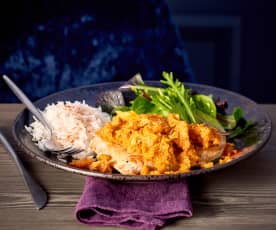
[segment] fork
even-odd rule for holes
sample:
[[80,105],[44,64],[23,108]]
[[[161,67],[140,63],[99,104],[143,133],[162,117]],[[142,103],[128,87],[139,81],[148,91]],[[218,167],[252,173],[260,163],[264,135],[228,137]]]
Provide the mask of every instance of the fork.
[[63,155],[73,155],[81,152],[85,150],[77,148],[70,146],[66,147],[62,147],[53,137],[53,132],[51,127],[44,117],[41,111],[37,108],[34,105],[10,78],[5,75],[3,75],[3,79],[9,87],[17,97],[30,111],[37,119],[46,128],[50,135],[50,137],[46,142],[45,140],[44,146],[45,150],[58,155],[62,154]]

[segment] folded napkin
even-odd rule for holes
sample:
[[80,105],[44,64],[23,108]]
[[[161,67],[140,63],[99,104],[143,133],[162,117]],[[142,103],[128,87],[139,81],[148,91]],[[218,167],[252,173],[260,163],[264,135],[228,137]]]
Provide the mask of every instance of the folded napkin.
[[136,229],[153,230],[164,225],[168,219],[183,217],[192,217],[192,208],[187,184],[186,180],[170,181],[138,182],[113,181],[99,178],[87,177],[83,193],[76,207],[75,213],[76,217],[79,222],[94,226],[115,226],[126,227]]

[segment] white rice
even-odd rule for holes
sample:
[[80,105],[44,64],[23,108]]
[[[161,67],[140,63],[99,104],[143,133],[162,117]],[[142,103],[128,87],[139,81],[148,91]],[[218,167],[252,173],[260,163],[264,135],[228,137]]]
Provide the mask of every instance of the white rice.
[[[91,154],[91,151],[89,147],[90,142],[96,131],[106,123],[112,119],[108,113],[102,112],[101,108],[92,107],[83,102],[76,101],[72,103],[67,101],[65,102],[60,101],[55,104],[51,104],[47,105],[45,109],[42,113],[52,128],[54,138],[56,138],[57,142],[63,146],[63,147],[74,146],[74,147],[83,149],[86,151],[74,155],[74,158],[82,158]],[[44,127],[41,123],[34,118],[36,120],[27,127],[25,127],[28,132],[32,135],[32,140],[37,143],[39,148],[44,151],[44,143],[49,139],[50,135],[48,131]]]

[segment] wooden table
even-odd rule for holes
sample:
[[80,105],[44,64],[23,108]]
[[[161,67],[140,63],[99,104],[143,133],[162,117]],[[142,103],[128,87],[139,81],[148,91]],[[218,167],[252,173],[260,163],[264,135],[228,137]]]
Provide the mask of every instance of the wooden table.
[[[233,230],[246,229],[255,230],[276,229],[276,132],[274,131],[267,145],[259,152],[248,159],[228,168],[205,175],[190,178],[192,199],[194,209],[192,218],[186,219],[180,219],[168,225],[162,229],[187,229],[191,230],[200,229],[212,229]],[[31,159],[25,154],[19,151],[21,157],[29,170],[40,182],[46,189],[49,194],[49,200],[47,206],[41,210],[36,210],[29,193],[12,159],[0,144],[0,229],[6,230],[15,229],[56,229],[60,230],[64,229],[68,230],[79,229],[92,229],[92,227],[79,224],[74,220],[74,208],[79,198],[83,188],[84,181],[84,177],[79,175],[68,173]],[[0,128],[15,145],[11,135],[11,126],[16,115],[24,106],[16,104],[0,104]],[[276,105],[263,105],[263,107],[269,114],[273,123],[276,123]],[[93,229],[115,229],[111,228],[93,227]]]

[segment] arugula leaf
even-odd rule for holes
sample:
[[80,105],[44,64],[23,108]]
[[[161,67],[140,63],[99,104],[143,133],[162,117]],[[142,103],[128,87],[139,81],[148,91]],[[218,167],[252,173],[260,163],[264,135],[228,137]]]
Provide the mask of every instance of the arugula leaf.
[[164,84],[169,86],[167,89],[170,95],[172,95],[178,99],[182,104],[187,114],[187,121],[189,122],[196,123],[196,120],[192,111],[192,109],[189,103],[190,93],[190,91],[185,89],[184,84],[177,80],[177,79],[174,81],[172,73],[163,72],[163,78],[166,80],[161,80],[160,82]]
[[153,112],[165,115],[169,113],[178,113],[181,119],[185,120],[190,123],[193,122],[195,124],[196,120],[192,111],[192,107],[190,105],[190,90],[185,89],[184,85],[180,81],[176,80],[174,81],[172,72],[171,74],[164,72],[163,73],[164,80],[159,81],[169,87],[163,88],[153,86],[145,85],[141,80],[139,85],[138,83],[125,85],[124,84],[123,89],[131,88],[137,95],[137,97],[143,97],[150,102],[150,105],[156,105],[150,108],[148,112],[149,104],[145,101],[141,102],[141,98],[137,98],[133,101],[130,109],[133,110],[141,111],[141,107],[139,110],[137,106],[142,104],[147,105],[147,109],[142,110],[145,113]]

